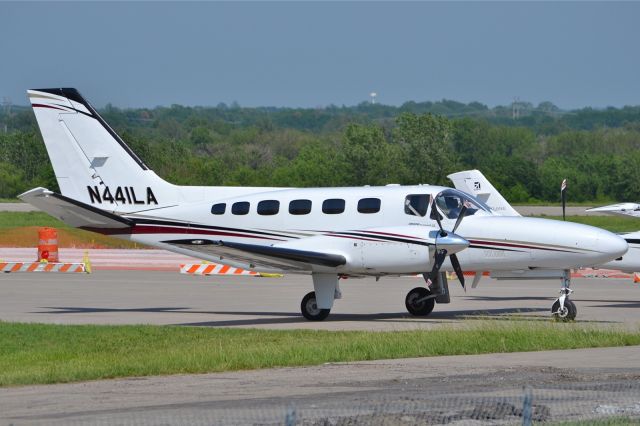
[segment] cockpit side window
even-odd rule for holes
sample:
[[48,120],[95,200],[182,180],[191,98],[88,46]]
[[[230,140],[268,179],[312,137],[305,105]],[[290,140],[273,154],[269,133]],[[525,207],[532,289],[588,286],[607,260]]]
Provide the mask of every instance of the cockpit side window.
[[490,212],[489,208],[484,206],[478,201],[467,195],[459,191],[453,190],[445,190],[436,196],[436,205],[443,215],[449,219],[457,219],[464,205],[468,206],[465,215],[466,216],[470,216],[475,214],[479,211],[486,212]]
[[409,194],[405,199],[404,210],[406,214],[421,217],[425,216],[428,210],[430,197],[428,194]]

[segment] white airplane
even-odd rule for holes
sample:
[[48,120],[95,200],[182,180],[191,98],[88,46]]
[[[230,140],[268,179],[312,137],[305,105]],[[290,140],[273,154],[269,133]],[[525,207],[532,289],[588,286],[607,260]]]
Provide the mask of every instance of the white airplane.
[[[485,202],[495,214],[510,216],[521,216],[491,184],[479,170],[469,170],[455,173],[448,176],[452,181],[457,189],[472,195]],[[585,265],[590,267],[617,270],[632,273],[640,271],[640,231],[618,234],[627,241],[629,248],[626,254],[608,262]],[[640,211],[635,211],[640,205],[632,203],[622,203],[609,206],[591,209],[585,211],[597,211],[630,216],[640,216]],[[495,275],[497,279],[501,277],[500,273]],[[549,278],[557,278],[552,273]],[[556,271],[556,276],[563,271]],[[513,276],[504,278],[514,278],[517,274]]]
[[588,209],[585,211],[590,212],[601,212],[616,215],[636,217],[640,217],[640,204],[632,203],[628,202],[626,203],[621,203]]
[[[72,226],[137,242],[211,261],[245,269],[267,272],[311,274],[314,290],[302,299],[301,312],[309,320],[324,320],[328,315],[335,299],[340,298],[339,277],[384,276],[423,273],[427,285],[410,290],[405,300],[408,311],[415,315],[428,315],[437,303],[450,303],[445,271],[455,271],[464,287],[461,264],[470,270],[519,271],[567,270],[585,265],[603,263],[621,256],[627,251],[627,242],[612,233],[585,225],[533,218],[498,216],[484,203],[458,190],[431,185],[330,188],[204,187],[173,185],[160,178],[138,157],[74,88],[29,90],[28,94],[62,194],[38,187],[22,194],[20,198]],[[553,310],[558,317],[572,319],[576,314],[575,304],[568,299],[570,279],[565,273],[562,293]]]

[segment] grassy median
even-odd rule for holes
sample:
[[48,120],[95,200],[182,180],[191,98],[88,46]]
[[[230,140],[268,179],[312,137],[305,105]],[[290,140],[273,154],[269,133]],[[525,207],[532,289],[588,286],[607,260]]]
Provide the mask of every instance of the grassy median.
[[387,332],[231,329],[159,326],[109,326],[33,324],[0,322],[0,386],[70,382],[120,377],[215,372],[288,366],[315,365],[330,362],[450,355],[636,345],[640,345],[640,333],[618,329],[589,328],[578,324],[558,324],[551,322],[530,323],[498,321],[483,321],[464,328]]

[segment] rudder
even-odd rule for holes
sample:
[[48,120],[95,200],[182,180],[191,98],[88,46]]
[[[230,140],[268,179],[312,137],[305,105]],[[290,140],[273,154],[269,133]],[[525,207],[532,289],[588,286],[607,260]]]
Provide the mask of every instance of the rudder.
[[179,198],[178,188],[157,176],[127,145],[84,98],[74,88],[30,89],[28,94],[62,194],[68,197],[103,209],[124,212],[131,212],[173,205],[177,203]]

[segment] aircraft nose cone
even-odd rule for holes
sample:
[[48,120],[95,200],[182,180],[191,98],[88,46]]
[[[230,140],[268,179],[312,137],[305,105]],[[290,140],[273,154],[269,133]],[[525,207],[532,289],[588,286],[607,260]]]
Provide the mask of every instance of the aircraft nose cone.
[[597,238],[597,242],[598,250],[604,254],[608,254],[614,259],[618,258],[624,255],[627,251],[629,247],[625,239],[617,235],[607,231],[602,230],[604,231],[600,232]]
[[464,238],[458,235],[449,232],[446,236],[438,236],[436,242],[436,246],[438,250],[445,249],[449,255],[466,249],[470,243]]

